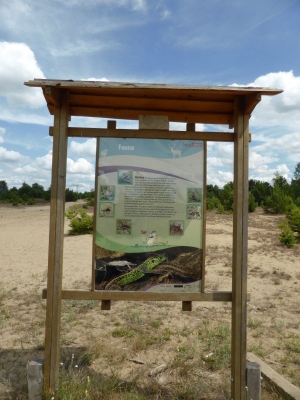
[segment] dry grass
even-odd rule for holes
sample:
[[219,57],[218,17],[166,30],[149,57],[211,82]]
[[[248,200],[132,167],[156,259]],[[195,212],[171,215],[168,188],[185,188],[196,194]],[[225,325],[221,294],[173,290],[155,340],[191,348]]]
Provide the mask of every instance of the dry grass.
[[[231,305],[226,303],[194,303],[192,312],[185,313],[181,311],[181,304],[169,302],[113,302],[111,312],[101,311],[99,302],[90,301],[64,301],[62,313],[61,358],[61,378],[58,395],[58,399],[150,400],[155,399],[194,400],[196,395],[203,399],[230,399],[230,335]],[[300,342],[298,336],[300,310],[298,281],[300,274],[293,266],[299,259],[299,248],[287,249],[278,244],[277,224],[280,217],[266,216],[260,212],[250,215],[249,228],[249,289],[251,296],[248,306],[248,349],[263,359],[293,383],[300,386]],[[2,334],[0,356],[0,398],[4,400],[22,400],[27,398],[26,365],[28,360],[43,358],[44,342],[45,302],[41,299],[40,286],[41,276],[32,276],[30,290],[20,296],[17,289],[8,291],[0,285],[0,327]],[[230,243],[230,230],[232,226],[232,216],[208,213],[207,276],[207,289],[230,290],[232,250]],[[276,399],[276,394],[263,384],[263,400]],[[157,374],[151,374],[154,368],[165,365]],[[145,364],[138,364],[131,360],[139,360]]]

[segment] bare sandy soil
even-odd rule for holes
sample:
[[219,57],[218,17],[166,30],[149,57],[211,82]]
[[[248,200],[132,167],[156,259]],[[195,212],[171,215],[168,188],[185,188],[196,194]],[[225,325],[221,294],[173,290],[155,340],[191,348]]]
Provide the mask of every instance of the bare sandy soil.
[[[88,302],[65,302],[62,319],[62,361],[73,354],[79,357],[82,352],[93,354],[91,368],[102,374],[116,372],[125,379],[143,368],[148,373],[156,366],[162,365],[171,366],[189,342],[193,347],[195,334],[203,328],[204,321],[212,322],[217,326],[224,323],[230,324],[231,306],[227,303],[209,303],[193,304],[193,312],[181,312],[181,303],[152,303],[142,302],[134,303],[114,302],[110,312],[102,312],[98,303]],[[43,358],[45,302],[40,296],[47,283],[47,269],[49,222],[49,205],[21,207],[0,207],[0,350],[0,399],[14,399],[13,390],[26,390],[26,362],[35,358]],[[248,306],[248,350],[256,354],[295,385],[300,386],[300,341],[299,337],[300,313],[299,293],[300,289],[300,247],[289,249],[281,245],[278,239],[278,224],[284,217],[264,214],[261,209],[249,215],[248,291],[251,297]],[[208,212],[207,217],[206,290],[231,290],[232,232],[232,216]],[[65,226],[64,261],[64,273],[63,288],[89,289],[91,284],[92,262],[92,236],[88,235],[72,237],[68,235],[68,219]],[[158,329],[155,334],[147,336],[146,345],[131,338],[138,333],[133,328],[134,323],[141,331]],[[202,372],[211,385],[218,385],[217,370]],[[157,376],[158,383],[168,384],[173,375],[168,369]],[[206,347],[196,350],[201,352],[201,360],[211,357]],[[127,359],[138,359],[147,361],[143,367]],[[228,364],[222,373],[229,382],[230,369]]]

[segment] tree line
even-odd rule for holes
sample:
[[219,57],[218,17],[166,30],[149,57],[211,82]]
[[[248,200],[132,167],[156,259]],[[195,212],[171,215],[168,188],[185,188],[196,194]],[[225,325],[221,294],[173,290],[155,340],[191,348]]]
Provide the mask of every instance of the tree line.
[[[45,190],[43,186],[37,183],[33,183],[31,186],[24,181],[20,188],[13,187],[9,189],[6,181],[1,179],[0,184],[0,203],[9,203],[15,206],[21,205],[33,205],[37,203],[45,202],[49,202],[51,197],[51,187]],[[94,190],[82,192],[76,192],[69,188],[66,188],[65,195],[65,199],[67,202],[76,201],[81,199],[94,200]]]
[[[295,166],[294,176],[290,183],[282,176],[277,171],[271,183],[252,179],[249,180],[249,212],[253,212],[258,207],[262,207],[265,212],[277,214],[285,213],[288,207],[292,205],[300,207],[300,162]],[[37,183],[30,185],[24,182],[20,188],[12,187],[10,190],[5,180],[0,180],[0,202],[5,203],[10,203],[15,205],[22,204],[28,205],[43,201],[50,201],[51,195],[51,187],[45,190],[43,186]],[[222,189],[215,185],[208,184],[206,188],[206,208],[209,210],[216,209],[221,213],[233,211],[233,182],[228,182]],[[71,189],[67,188],[65,192],[65,199],[67,202],[82,199],[86,199],[90,200],[94,198],[94,190],[83,192],[78,192]]]
[[[285,214],[285,218],[279,226],[280,232],[279,238],[282,243],[289,247],[293,247],[296,243],[300,241],[300,162],[296,165],[293,177],[290,184],[283,176],[276,172],[271,184],[267,182],[251,179],[249,181],[249,212],[253,212],[258,207],[262,207],[265,212],[276,214]],[[50,201],[51,195],[51,186],[46,191],[43,186],[37,183],[30,185],[24,182],[19,189],[15,187],[9,189],[5,179],[0,182],[0,203],[10,203],[16,207],[20,204],[31,205],[42,202],[46,202]],[[208,184],[206,187],[206,208],[209,210],[217,209],[218,213],[231,213],[233,209],[234,198],[233,193],[234,191],[233,182],[228,182],[223,188],[213,185]],[[87,214],[85,210],[76,210],[76,216],[72,215],[66,216],[77,223],[74,235],[82,233],[82,224],[90,233],[92,217],[87,222]],[[94,197],[94,190],[83,192],[76,192],[66,187],[65,199],[68,202],[86,198],[92,206]],[[81,224],[78,229],[77,224]]]
[[[288,208],[294,205],[300,208],[300,163],[298,163],[295,168],[293,179],[288,183],[287,179],[276,172],[271,184],[267,182],[251,179],[249,181],[249,192],[248,196],[249,212],[253,212],[258,207],[262,207],[266,213],[281,214],[285,214]],[[222,188],[220,188],[216,185],[207,185],[206,190],[206,208],[209,210],[216,209],[221,213],[233,211],[233,182],[229,182]]]

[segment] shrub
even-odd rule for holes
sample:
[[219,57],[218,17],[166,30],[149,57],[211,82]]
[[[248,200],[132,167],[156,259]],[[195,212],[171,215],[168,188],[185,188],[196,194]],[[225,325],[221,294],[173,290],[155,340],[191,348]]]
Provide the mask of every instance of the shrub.
[[280,242],[289,248],[293,247],[296,244],[297,240],[293,231],[289,225],[290,224],[286,221],[284,221],[278,225],[281,231],[279,237]]
[[263,208],[265,212],[274,214],[285,213],[287,209],[291,206],[292,206],[293,202],[292,198],[284,193],[284,192],[280,187],[276,186],[273,189],[272,195],[267,197],[264,205]]
[[300,207],[295,206],[297,205],[292,205],[292,206],[288,208],[286,215],[288,222],[288,224],[292,231],[297,233],[298,238],[300,238]]
[[248,200],[249,198],[248,205],[248,211],[250,212],[254,212],[258,205],[258,204],[259,203],[255,202],[255,198],[253,194],[251,193],[253,192],[249,192],[249,195]]
[[220,205],[220,201],[219,199],[215,197],[210,197],[212,198],[207,198],[206,201],[206,209],[208,210],[212,210],[216,208]]
[[68,210],[65,215],[70,220],[70,224],[68,225],[72,228],[71,229],[69,233],[72,235],[89,234],[93,233],[93,216],[89,215],[88,215],[86,210],[78,207],[78,205],[77,205],[72,209]]
[[34,198],[31,198],[27,201],[27,205],[32,205],[36,204],[36,203]]

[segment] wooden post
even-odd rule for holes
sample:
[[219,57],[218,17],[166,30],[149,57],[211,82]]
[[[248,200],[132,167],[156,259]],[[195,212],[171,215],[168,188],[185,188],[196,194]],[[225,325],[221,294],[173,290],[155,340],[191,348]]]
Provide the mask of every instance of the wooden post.
[[243,98],[241,97],[236,100],[235,105],[234,132],[235,137],[234,146],[234,205],[233,228],[232,295],[232,354],[231,397],[235,400],[246,400],[247,396],[246,387],[246,338],[247,316],[247,263],[248,207],[248,158],[249,136],[249,115],[244,115],[243,110]]
[[48,280],[47,284],[48,294],[47,298],[46,321],[45,350],[44,377],[44,384],[46,389],[54,393],[58,380],[60,349],[61,304],[62,296],[63,253],[64,231],[65,197],[66,171],[67,157],[68,125],[69,115],[67,97],[68,93],[62,90],[61,102],[61,106],[55,109],[54,118],[53,152],[52,169],[51,194],[50,217],[49,249],[48,262]]

